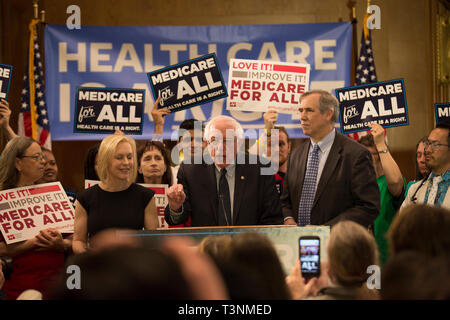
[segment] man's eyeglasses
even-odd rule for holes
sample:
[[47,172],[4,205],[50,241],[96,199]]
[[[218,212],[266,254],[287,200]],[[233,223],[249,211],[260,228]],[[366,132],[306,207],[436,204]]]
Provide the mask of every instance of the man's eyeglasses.
[[40,153],[41,154],[37,154],[32,156],[22,156],[19,158],[31,158],[35,160],[35,161],[44,160],[45,160],[45,158],[44,154]]
[[440,146],[444,146],[448,147],[450,146],[446,144],[442,144],[436,141],[428,141],[428,140],[424,142],[423,141],[424,149],[428,148],[429,145],[433,151],[437,149]]

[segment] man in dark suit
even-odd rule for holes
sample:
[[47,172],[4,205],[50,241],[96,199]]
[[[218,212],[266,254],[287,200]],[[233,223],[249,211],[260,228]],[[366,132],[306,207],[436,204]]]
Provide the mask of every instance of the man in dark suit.
[[281,199],[282,210],[285,224],[310,225],[333,225],[342,220],[352,220],[366,227],[372,224],[379,213],[380,197],[370,152],[363,146],[336,131],[334,127],[337,118],[338,100],[327,91],[319,90],[314,90],[303,94],[300,99],[299,111],[303,132],[311,138],[302,140],[300,145],[290,155],[284,189]]
[[170,187],[167,194],[169,203],[165,210],[165,219],[169,225],[184,223],[191,216],[191,226],[222,226],[245,225],[275,225],[284,224],[273,175],[276,171],[269,174],[267,168],[259,163],[255,164],[249,161],[249,155],[243,154],[243,131],[239,123],[233,117],[219,116],[210,121],[205,129],[205,138],[208,144],[209,158],[205,156],[201,164],[181,164],[178,174],[178,184]]

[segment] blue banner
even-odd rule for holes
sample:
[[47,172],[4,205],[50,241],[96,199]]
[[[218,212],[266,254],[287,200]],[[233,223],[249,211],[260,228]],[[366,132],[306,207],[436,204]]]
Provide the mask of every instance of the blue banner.
[[[151,114],[153,101],[148,80],[147,73],[210,53],[215,53],[226,84],[228,81],[228,63],[231,58],[306,63],[311,64],[310,89],[322,89],[330,91],[350,85],[352,27],[350,23],[270,25],[198,26],[153,26],[145,27],[123,26],[84,26],[80,29],[69,30],[65,25],[46,25],[45,33],[46,92],[52,140],[98,140],[105,136],[73,133],[75,110],[74,101],[76,90],[78,86],[146,89],[142,136],[135,136],[139,139],[150,139],[155,128]],[[165,117],[164,138],[170,139],[173,132],[184,119],[194,118],[204,121],[221,114],[232,116],[242,124],[244,129],[258,129],[264,127],[262,112],[227,111],[225,98],[210,103],[177,112]],[[282,125],[286,127],[290,136],[294,138],[303,136],[299,121],[289,114],[279,114],[277,125]]]

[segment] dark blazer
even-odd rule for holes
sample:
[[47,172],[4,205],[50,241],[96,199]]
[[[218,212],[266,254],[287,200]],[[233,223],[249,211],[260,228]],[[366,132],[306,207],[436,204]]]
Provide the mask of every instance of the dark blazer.
[[[379,214],[380,200],[380,195],[370,152],[363,145],[337,132],[328,156],[317,188],[311,214],[311,225],[333,225],[342,220],[352,220],[366,227],[373,223]],[[283,217],[292,217],[297,221],[300,198],[306,169],[310,139],[302,139],[301,145],[293,150],[289,158],[284,190],[281,199]]]
[[[233,209],[233,225],[278,225],[283,224],[283,218],[273,175],[261,175],[262,164],[248,164],[248,160],[245,164],[236,164],[235,171],[235,183]],[[183,207],[182,221],[173,222],[168,204],[165,209],[165,219],[169,225],[184,223],[191,216],[191,226],[217,226],[218,222],[217,211],[219,202],[217,192],[217,184],[214,164],[184,164],[182,163],[177,175],[178,183],[182,184],[186,197]]]

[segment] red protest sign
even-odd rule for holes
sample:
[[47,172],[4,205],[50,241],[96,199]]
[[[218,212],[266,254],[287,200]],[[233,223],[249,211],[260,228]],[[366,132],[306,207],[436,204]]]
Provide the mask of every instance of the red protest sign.
[[0,192],[0,229],[5,239],[7,244],[10,244],[30,239],[37,235],[41,229],[55,228],[60,232],[70,232],[73,230],[74,218],[74,209],[59,181],[54,183],[50,183],[6,190]]

